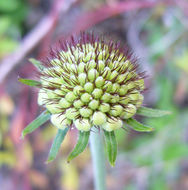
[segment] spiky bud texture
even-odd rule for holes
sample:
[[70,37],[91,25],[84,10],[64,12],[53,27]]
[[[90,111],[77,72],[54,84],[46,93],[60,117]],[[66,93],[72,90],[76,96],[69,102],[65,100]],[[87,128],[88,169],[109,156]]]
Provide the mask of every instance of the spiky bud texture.
[[121,48],[117,43],[107,42],[100,38],[96,37],[92,34],[87,34],[83,33],[78,37],[73,37],[68,41],[60,42],[60,48],[57,50],[52,50],[51,57],[44,61],[44,68],[40,74],[40,78],[42,85],[38,98],[38,103],[45,106],[52,114],[51,122],[59,128],[64,128],[73,124],[78,130],[88,131],[93,126],[98,126],[107,131],[112,131],[121,128],[123,121],[131,117],[135,114],[138,107],[140,107],[143,101],[143,97],[141,94],[144,89],[144,73],[138,73],[137,65],[131,56],[131,54]]

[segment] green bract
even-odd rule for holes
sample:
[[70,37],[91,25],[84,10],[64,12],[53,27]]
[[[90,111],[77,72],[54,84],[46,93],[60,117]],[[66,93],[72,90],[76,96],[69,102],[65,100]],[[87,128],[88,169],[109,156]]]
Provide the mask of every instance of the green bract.
[[[113,149],[117,144],[115,141],[115,135],[114,130],[119,129],[123,127],[123,122],[127,122],[128,125],[133,125],[133,129],[143,131],[148,131],[152,129],[130,119],[138,112],[143,115],[148,112],[146,107],[143,111],[141,107],[144,98],[142,94],[144,87],[144,74],[138,72],[136,61],[132,59],[131,54],[124,50],[116,43],[108,42],[93,36],[93,34],[88,34],[82,33],[78,38],[73,37],[68,41],[64,42],[60,42],[59,49],[51,52],[51,57],[42,63],[33,59],[31,61],[39,68],[40,76],[39,82],[25,79],[20,79],[20,81],[31,86],[36,86],[40,88],[38,96],[38,104],[46,108],[51,117],[52,124],[58,128],[59,134],[55,140],[57,143],[59,135],[62,142],[64,137],[68,127],[74,127],[79,130],[79,137],[77,145],[69,157],[69,161],[83,151],[83,147],[87,145],[90,132],[93,126],[103,129],[104,131],[109,154],[109,160],[112,165],[114,165],[117,150],[109,150],[110,146]],[[56,156],[50,155],[50,161]],[[155,115],[154,111],[152,109],[152,115]],[[63,134],[61,130],[66,130]],[[113,156],[109,153],[113,151]],[[163,115],[161,112],[157,115]],[[61,143],[57,144],[59,148]],[[56,146],[53,144],[52,149]],[[52,152],[57,153],[57,150]]]

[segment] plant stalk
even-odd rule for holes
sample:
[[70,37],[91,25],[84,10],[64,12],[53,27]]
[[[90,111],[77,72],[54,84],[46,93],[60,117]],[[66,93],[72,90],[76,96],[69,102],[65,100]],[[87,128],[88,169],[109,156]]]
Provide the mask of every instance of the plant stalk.
[[99,131],[99,130],[94,127],[93,126],[92,131],[90,134],[90,147],[93,164],[94,179],[95,189],[96,190],[106,190],[106,180],[105,163],[104,148],[103,146],[102,135]]

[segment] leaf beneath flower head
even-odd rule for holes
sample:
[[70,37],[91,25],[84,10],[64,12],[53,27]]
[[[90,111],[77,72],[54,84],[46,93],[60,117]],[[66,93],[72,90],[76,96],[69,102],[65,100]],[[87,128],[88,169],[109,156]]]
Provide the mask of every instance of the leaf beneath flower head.
[[26,137],[24,136],[32,132],[43,124],[50,119],[51,114],[47,111],[45,111],[40,115],[25,128],[24,129],[22,132],[22,138]]
[[116,165],[115,164],[116,159],[117,155],[117,143],[114,131],[109,132],[105,130],[103,130],[104,132],[105,139],[106,145],[108,156],[109,161],[112,166]]
[[67,162],[69,162],[81,153],[83,152],[87,145],[89,140],[90,132],[91,131],[79,131],[79,135],[77,143],[75,147],[68,157]]
[[29,79],[19,78],[18,77],[18,81],[29,86],[41,87],[39,86],[41,86],[41,82]]
[[127,120],[126,121],[126,122],[133,130],[141,132],[149,132],[154,130],[154,128],[147,126],[139,122],[132,118],[131,118]]
[[63,141],[65,136],[66,136],[67,133],[69,128],[68,127],[64,129],[65,130],[60,129],[59,128],[56,136],[51,147],[48,157],[47,162],[48,163],[52,161],[56,158],[57,155],[61,145]]
[[29,60],[38,70],[42,71],[44,68],[44,67],[41,62],[33,58],[30,58]]
[[169,111],[155,109],[144,107],[140,107],[137,111],[137,112],[136,114],[148,117],[160,117],[171,114],[171,112]]

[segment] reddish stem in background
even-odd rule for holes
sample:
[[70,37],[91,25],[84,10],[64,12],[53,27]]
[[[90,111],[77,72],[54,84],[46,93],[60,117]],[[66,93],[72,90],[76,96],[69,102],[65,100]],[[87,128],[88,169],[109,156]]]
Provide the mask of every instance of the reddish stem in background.
[[81,30],[85,30],[98,23],[113,16],[115,16],[122,13],[127,11],[131,11],[140,9],[144,8],[148,8],[152,7],[158,3],[154,2],[142,1],[130,1],[130,0],[128,1],[115,3],[111,6],[107,5],[104,5],[97,9],[93,11],[89,11],[84,13],[80,16],[78,18],[75,23],[76,23],[75,26],[72,31],[76,33],[77,33]]

